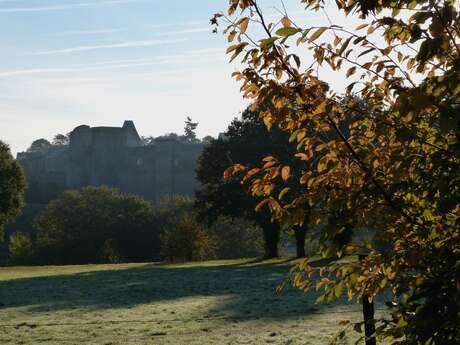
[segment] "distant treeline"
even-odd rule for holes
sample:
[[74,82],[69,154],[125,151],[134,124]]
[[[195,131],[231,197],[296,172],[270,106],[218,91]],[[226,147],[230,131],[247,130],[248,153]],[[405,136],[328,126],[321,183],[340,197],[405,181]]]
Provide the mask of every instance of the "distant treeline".
[[212,226],[206,227],[197,221],[193,198],[182,196],[175,196],[153,204],[137,196],[123,193],[115,189],[104,187],[87,187],[80,190],[67,191],[44,208],[29,209],[29,214],[15,225],[19,228],[10,236],[8,264],[73,264],[135,262],[163,260],[176,261],[190,261],[217,258],[225,258],[248,257],[261,255],[263,248],[261,233],[254,224],[246,220],[220,216]]

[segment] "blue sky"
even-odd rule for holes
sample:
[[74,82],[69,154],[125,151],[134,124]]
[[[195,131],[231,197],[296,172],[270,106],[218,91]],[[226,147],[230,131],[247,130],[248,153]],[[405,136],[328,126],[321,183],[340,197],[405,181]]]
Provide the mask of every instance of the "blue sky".
[[[50,139],[57,133],[67,133],[79,124],[120,126],[125,119],[133,119],[141,135],[159,135],[169,132],[181,132],[186,115],[199,122],[198,136],[217,135],[247,104],[239,93],[239,85],[229,77],[238,66],[228,64],[225,54],[226,43],[223,36],[212,34],[209,19],[213,13],[226,9],[228,0],[0,0],[0,116],[0,139],[9,143],[14,153],[26,149],[33,139],[44,137]],[[273,5],[279,5],[279,1],[263,0],[267,13],[275,13]],[[299,13],[298,0],[286,1],[294,13]],[[320,19],[314,17],[299,19],[313,22]]]

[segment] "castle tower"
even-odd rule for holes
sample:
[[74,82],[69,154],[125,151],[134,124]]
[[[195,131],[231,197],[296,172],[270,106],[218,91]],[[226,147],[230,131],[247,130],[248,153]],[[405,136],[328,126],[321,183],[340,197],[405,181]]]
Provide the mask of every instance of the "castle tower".
[[125,120],[122,128],[125,134],[125,140],[126,146],[131,147],[135,147],[142,146],[142,141],[138,133],[134,124],[132,120]]

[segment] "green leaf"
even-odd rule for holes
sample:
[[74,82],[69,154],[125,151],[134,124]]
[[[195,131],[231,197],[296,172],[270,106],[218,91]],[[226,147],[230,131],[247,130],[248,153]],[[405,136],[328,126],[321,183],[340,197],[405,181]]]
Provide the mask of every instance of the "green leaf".
[[274,43],[275,41],[279,39],[278,35],[273,37],[261,40],[260,41],[260,46],[262,49],[266,49],[271,47]]
[[327,29],[327,27],[321,27],[315,31],[309,39],[309,42],[312,42],[319,38]]
[[325,299],[325,295],[320,295],[320,296],[316,298],[315,303],[317,304],[321,304],[323,303]]
[[283,37],[288,37],[296,34],[301,30],[296,28],[290,27],[285,27],[276,31],[276,35]]
[[336,298],[340,298],[341,294],[342,294],[343,286],[343,282],[340,282],[335,286],[334,290],[334,294]]

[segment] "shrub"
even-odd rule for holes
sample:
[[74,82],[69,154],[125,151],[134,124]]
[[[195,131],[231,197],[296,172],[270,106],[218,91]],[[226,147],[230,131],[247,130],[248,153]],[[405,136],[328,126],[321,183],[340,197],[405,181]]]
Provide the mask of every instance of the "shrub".
[[196,221],[195,217],[191,213],[185,213],[180,215],[163,228],[162,228],[160,237],[161,241],[161,254],[163,258],[169,261],[179,262],[186,261],[197,261],[209,259],[214,257],[214,244],[212,239],[208,234],[205,228]]
[[227,259],[262,256],[264,253],[264,243],[261,229],[252,222],[241,218],[219,217],[208,230],[215,243],[217,259]]
[[34,255],[34,251],[32,241],[29,235],[25,234],[21,232],[17,232],[10,236],[9,243],[9,263],[15,265],[24,265],[33,263]]

